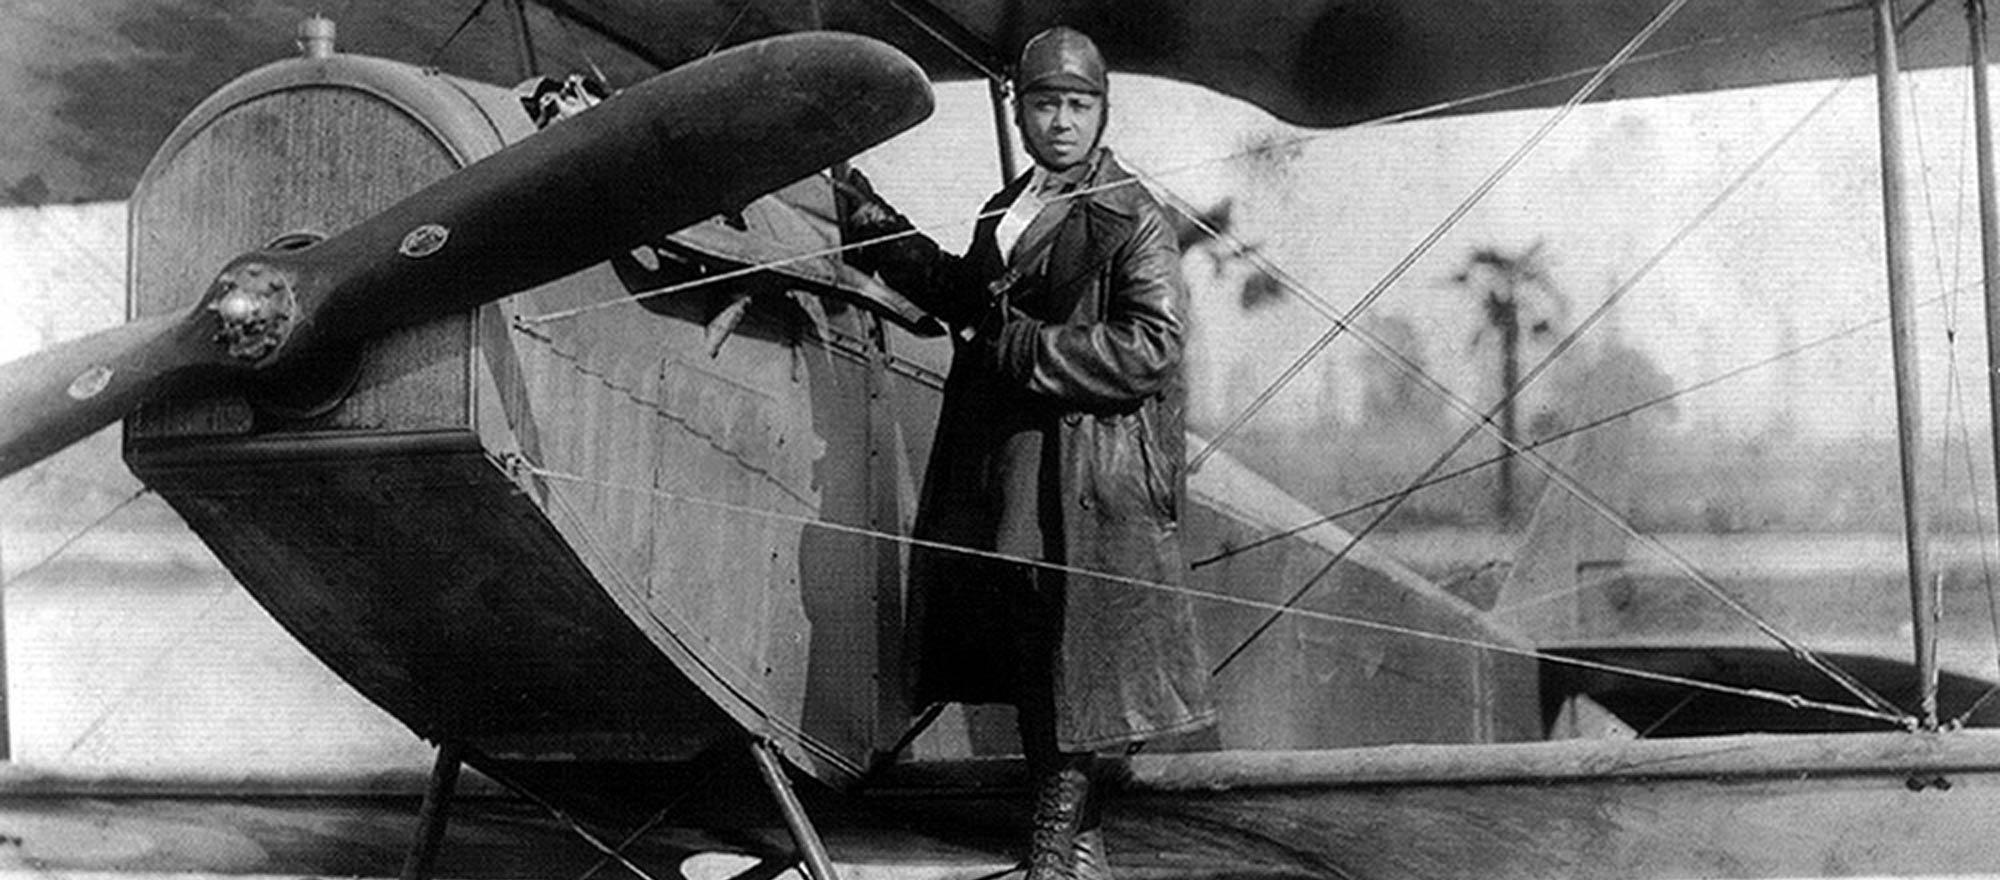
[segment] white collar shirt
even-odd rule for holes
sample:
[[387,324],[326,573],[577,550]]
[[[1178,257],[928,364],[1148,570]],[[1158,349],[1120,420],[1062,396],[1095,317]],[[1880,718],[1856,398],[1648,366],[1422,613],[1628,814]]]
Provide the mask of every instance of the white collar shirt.
[[1027,183],[999,221],[995,233],[998,250],[1006,264],[1011,265],[1014,257],[1013,250],[1022,235],[1035,218],[1047,204],[1041,194],[1050,184],[1052,175],[1044,168],[1038,164],[1033,167]]

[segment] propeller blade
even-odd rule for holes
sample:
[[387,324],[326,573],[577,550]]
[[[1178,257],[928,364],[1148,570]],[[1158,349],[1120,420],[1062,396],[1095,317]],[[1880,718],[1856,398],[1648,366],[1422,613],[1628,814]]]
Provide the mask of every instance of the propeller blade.
[[226,264],[197,306],[184,314],[147,319],[40,352],[0,370],[0,478],[103,427],[179,381],[213,384],[228,377],[279,370],[315,350],[349,345],[393,329],[460,312],[587,268],[633,246],[745,204],[886,140],[929,116],[933,106],[928,80],[915,63],[883,42],[843,33],[801,33],[738,46],[653,78],[439,181],[365,221],[307,249],[245,253]]
[[303,277],[298,341],[360,338],[467,309],[567,275],[658,237],[747,203],[886,140],[922,120],[933,109],[928,80],[914,62],[886,44],[850,34],[808,33],[783,36],[731,49],[655,77],[456,173],[340,235],[293,254],[267,254],[270,261],[298,260]]
[[173,383],[207,369],[227,369],[227,364],[218,362],[205,343],[211,329],[195,313],[158,316],[140,320],[39,351],[0,367],[0,477],[4,477],[111,424]]

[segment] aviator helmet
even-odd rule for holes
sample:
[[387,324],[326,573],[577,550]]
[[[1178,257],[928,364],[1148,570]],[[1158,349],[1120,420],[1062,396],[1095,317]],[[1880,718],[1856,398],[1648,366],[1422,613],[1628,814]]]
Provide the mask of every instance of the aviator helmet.
[[1045,30],[1031,38],[1023,47],[1016,70],[1015,82],[1017,94],[1048,89],[1081,91],[1102,95],[1107,93],[1106,67],[1102,55],[1089,37],[1071,27],[1057,26]]

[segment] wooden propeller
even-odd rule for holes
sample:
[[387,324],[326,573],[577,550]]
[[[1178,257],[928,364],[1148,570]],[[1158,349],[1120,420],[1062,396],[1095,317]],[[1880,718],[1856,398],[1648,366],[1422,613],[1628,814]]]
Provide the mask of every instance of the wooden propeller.
[[211,388],[281,372],[307,356],[483,304],[575,272],[642,242],[724,212],[866,149],[918,123],[932,111],[928,79],[913,62],[886,44],[853,35],[806,32],[744,45],[664,73],[467,167],[337,235],[304,249],[251,251],[226,263],[197,304],[180,314],[151,317],[60,345],[0,367],[0,477],[11,474],[121,418],[142,403],[179,387]]

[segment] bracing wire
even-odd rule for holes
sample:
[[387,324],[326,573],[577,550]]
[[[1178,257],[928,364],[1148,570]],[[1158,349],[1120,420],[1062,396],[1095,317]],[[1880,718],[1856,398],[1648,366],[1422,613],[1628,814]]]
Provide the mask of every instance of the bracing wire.
[[[516,328],[572,318],[597,310],[683,292],[800,262],[828,257],[908,237],[965,228],[1004,210],[977,215],[967,220],[936,224],[762,263],[666,287],[644,291],[574,309],[515,319]],[[1539,89],[1590,76],[1596,69],[1582,69],[1530,80],[1484,92],[1367,119],[1321,131],[1285,139],[1276,145],[1285,148],[1305,145],[1349,132],[1449,114]],[[1792,18],[1767,28],[1717,35],[1659,51],[1634,55],[1621,66],[1628,67],[1669,59],[1682,54],[1740,44],[1757,44],[1770,35],[1787,32],[1800,26],[1845,15],[1869,8],[1867,2],[1853,2]],[[1163,168],[1156,173],[1163,177],[1170,177],[1238,160],[1270,145],[1263,145]],[[1087,196],[1102,189],[1076,191],[1057,199]],[[556,15],[557,20],[576,43],[566,16]],[[1905,17],[1905,24],[1922,10]],[[1112,186],[1129,185],[1129,180]]]
[[576,51],[590,69],[595,80],[608,88],[614,87],[612,82],[590,52],[584,40],[579,38],[567,16],[560,10],[551,8],[550,12],[570,47]]
[[23,569],[7,580],[9,587],[17,588],[68,552],[74,545],[97,530],[128,507],[151,492],[150,488],[142,486],[74,533],[68,536],[46,555]]
[[192,620],[164,643],[157,646],[147,661],[140,669],[76,736],[64,752],[64,758],[72,757],[106,728],[111,719],[169,667],[172,658],[181,654],[184,646],[199,634],[210,633],[211,629],[204,624],[234,591],[229,585],[214,591]]
[[[852,760],[832,749],[795,724],[768,711],[760,702],[741,690],[738,683],[711,666],[706,655],[682,641],[683,634],[669,627],[668,635],[679,644],[680,650],[699,664],[710,678],[718,683],[740,704],[756,715],[759,721],[773,731],[787,735],[820,758],[858,777],[863,772]],[[587,549],[602,559],[609,559],[601,538],[589,527],[588,522],[560,493],[549,493],[553,505],[580,527]],[[620,587],[634,595],[643,595],[646,591],[630,574],[615,564],[605,566]],[[548,474],[519,454],[511,454],[505,458],[511,463],[519,465],[518,472],[538,476]],[[768,516],[784,521],[803,518],[776,511],[767,511]],[[625,489],[639,491],[664,491],[621,486]]]
[[627,856],[622,850],[629,844],[614,846],[606,842],[574,816],[512,777],[482,765],[482,772],[516,794],[541,808],[566,827],[579,839],[600,854],[602,858],[614,861],[641,880],[657,880],[654,876]]
[[[1945,403],[1944,429],[1939,432],[1939,462],[1937,498],[1950,499],[1952,433],[1949,426],[1965,417],[1958,395],[1950,391],[1958,386],[1960,369],[1957,340],[1960,314],[1954,288],[1947,285],[1945,340],[1948,391]],[[1942,249],[1939,245],[1938,212],[1930,177],[1930,171],[1921,113],[1915,112],[1919,106],[1916,82],[1909,76],[1897,76],[1897,87],[1910,110],[1908,116],[1916,153],[1916,161],[1935,276],[1939,283],[1946,283]],[[1930,583],[1915,586],[1930,592],[1932,608],[1943,614],[1945,570],[1937,564],[1940,557],[1934,540],[1921,550],[1935,575]],[[1934,670],[1920,684],[1919,705],[1935,706],[1940,686]],[[1941,626],[1932,626],[1919,629],[1925,634],[1929,655],[1934,657],[1941,640]],[[1955,228],[1954,240],[1962,238],[1963,174],[1964,164],[1960,161],[1959,224]]]
[[[794,264],[836,256],[849,252],[942,230],[971,226],[989,218],[1004,215],[1007,209],[1001,208],[977,214],[967,220],[921,228],[913,228],[860,241],[813,250],[778,259],[748,265],[679,283],[533,316],[519,316],[513,321],[516,329],[524,330],[544,324],[570,319],[601,310],[684,292],[714,284],[737,279]],[[1083,188],[1047,200],[1052,203],[1068,199],[1082,198],[1137,184],[1136,179],[1123,179]]]
[[[1996,653],[1996,669],[2000,669],[2000,595],[1995,595],[1991,533],[1988,529],[1983,493],[1977,491],[1978,482],[1974,456],[1974,445],[1968,418],[1959,422],[1966,477],[1977,530],[1982,582],[1992,628]],[[1962,712],[1949,722],[1947,729],[1962,727],[1996,692],[2000,692],[2000,682],[1990,686]],[[1955,371],[1951,378],[1950,394],[1961,399],[1959,405],[1962,411],[1966,408],[1962,400],[1963,384]]]
[[[1831,90],[1802,117],[1692,216],[1629,277],[1623,280],[1590,315],[1568,334],[1524,376],[1516,388],[1505,390],[1501,399],[1482,415],[1404,491],[1391,497],[1408,495],[1416,489],[1433,484],[1436,472],[1482,429],[1490,426],[1491,420],[1510,400],[1519,396],[1580,340],[1585,333],[1608,315],[1611,309],[1661,265],[1674,251],[1774,158],[1779,151],[1844,90],[1844,81]],[[1302,286],[1285,285],[1324,314],[1332,310]],[[1261,545],[1261,541],[1239,547],[1236,553]],[[1494,461],[1510,457],[1512,453],[1504,453]]]
[[[566,313],[558,313],[540,316],[535,318],[517,319],[517,328],[535,323],[568,317],[583,311],[587,311],[590,307],[583,309],[572,310]],[[684,289],[701,284],[719,282],[727,278],[719,276],[712,276],[685,285],[681,285],[656,291],[652,291],[643,295],[659,295]],[[861,247],[874,242],[863,242],[840,248],[833,248],[792,258],[794,261],[826,256],[855,247]],[[748,267],[735,273],[735,277],[757,271],[761,267]],[[1211,449],[1220,444],[1222,438],[1218,438],[1209,445]],[[1600,76],[1593,79],[1601,81],[1603,75],[1608,75],[1608,69],[1600,71]],[[606,303],[604,304],[597,304],[592,307],[614,304],[615,303]],[[1337,334],[1341,331],[1337,326],[1333,333]],[[1587,90],[1596,88],[1594,86],[1586,86]],[[1573,103],[1582,99],[1573,99]],[[1386,290],[1386,285],[1381,286]],[[1204,449],[1204,454],[1209,450]],[[915,234],[913,232],[903,234]],[[1780,642],[1785,641],[1781,637]],[[1701,579],[1697,578],[1698,584]],[[1668,14],[1663,11],[1663,15]]]
[[1311,609],[1285,608],[1275,603],[1020,556],[1006,554],[841,523],[663,489],[563,473],[521,459],[518,471],[552,482],[566,483],[610,491],[641,494],[672,502],[927,549],[1010,563],[1080,576],[1070,583],[1090,585],[1095,582],[1168,592],[1197,600],[1255,609],[1276,610],[1302,618],[1511,655],[1785,705],[1797,709],[1813,709],[1905,727],[1912,724],[1908,716],[1896,711],[1816,700],[1799,695],[1729,685],[1538,651],[1528,648],[1439,633]]
[[721,764],[717,762],[706,762],[707,766],[703,773],[690,784],[679,789],[672,798],[646,821],[638,826],[612,847],[613,852],[608,854],[600,852],[599,859],[575,879],[589,880],[619,859],[625,851],[668,819],[674,810],[696,792],[704,789],[715,780],[721,769]]
[[1200,451],[1188,462],[1191,469],[1199,469],[1209,456],[1222,447],[1341,335],[1352,328],[1352,321],[1382,297],[1556,129],[1645,43],[1684,6],[1688,0],[1672,0],[1523,142],[1360,299],[1318,339],[1311,344]]
[[[1862,324],[1807,343],[1787,352],[1730,371],[1678,392],[1688,393],[1699,388],[1708,387],[1766,365],[1851,335],[1884,322],[1886,318]],[[865,530],[856,532],[914,545],[969,554],[994,556],[1011,562],[1052,568],[1099,579],[1118,581],[1117,577],[1095,572],[1031,560],[1014,558],[896,535]],[[846,531],[858,531],[851,528],[824,522],[808,517],[802,517],[722,502],[707,501],[661,490],[642,490],[667,497],[723,509]],[[1656,399],[1605,417],[1591,424],[1580,426],[1569,434],[1589,429],[1661,402]],[[1281,606],[1274,603],[1253,603],[1258,607],[1310,617],[1327,617],[1320,612]],[[538,470],[537,472],[552,479],[568,479],[572,481],[601,485],[607,488],[632,489],[573,476]],[[1895,714],[1878,706],[1874,711],[1881,717],[1891,717]],[[1333,622],[1352,622],[1356,625],[1373,626],[1371,622],[1357,622],[1335,617]],[[1552,662],[1568,662],[1569,658],[1550,657]],[[1151,583],[1132,579],[1124,579],[1142,585]],[[1790,697],[1778,701],[1792,703]],[[1549,443],[1559,438],[1549,438]]]
[[[1939,475],[1939,497],[1950,498],[1952,433],[1948,428],[1955,423],[1964,460],[1967,492],[1979,537],[1981,574],[1996,651],[2000,651],[2000,598],[1997,593],[1977,472],[1973,460],[1975,448],[1969,423],[1971,411],[1964,399],[1959,343],[1960,315],[1957,296],[1969,286],[1958,283],[1963,274],[1967,180],[1968,126],[1960,125],[1958,135],[1957,191],[1953,206],[1951,280],[1946,288],[1950,295],[1945,324],[1947,371],[1946,428],[1940,438],[1940,459],[1944,464]],[[1947,274],[1940,238],[1938,212],[1930,176],[1922,113],[1911,113],[1910,122],[1915,142],[1935,272],[1941,282]],[[1941,569],[1932,583],[1918,587],[1930,591],[1937,613],[1944,614],[1946,573]],[[1947,726],[1960,727],[2000,689],[1997,684],[1986,691]],[[1904,76],[1901,81],[1905,97],[1913,107],[1918,105],[1917,81]],[[1934,655],[1943,637],[1940,627],[1928,628],[1929,649]],[[1903,19],[1906,28],[1934,4],[1928,0]],[[1933,701],[1938,684],[1934,678],[1922,684]],[[1939,559],[1935,546],[1926,549],[1933,563]]]
[[724,47],[725,43],[740,25],[753,6],[752,0],[743,0],[742,4],[727,26],[723,29],[702,54],[703,57],[711,56]]
[[[128,507],[152,491],[142,486],[59,543],[57,547],[10,579],[0,578],[10,588],[16,589],[67,553],[74,545],[95,532]],[[64,755],[73,755],[100,732],[110,719],[150,676],[143,671],[134,682],[130,683],[116,696],[107,701],[98,713],[71,742]],[[153,662],[146,664],[145,670],[156,670],[164,659],[186,641],[188,632],[184,632],[156,654]],[[197,620],[206,619],[226,593],[217,593],[199,614]]]
[[[725,272],[565,310],[515,319],[517,329],[572,318],[603,309],[685,292],[796,263],[825,258],[909,237],[962,229],[1006,212],[998,210],[975,215],[968,219],[930,225],[747,266]],[[1375,117],[1339,127],[1285,139],[1277,145],[1287,148],[1305,145],[1345,133],[1452,113],[1537,89],[1590,76],[1592,68],[1549,76],[1465,97]],[[1772,28],[1719,35],[1662,51],[1632,56],[1622,66],[1631,66],[1704,49],[1749,42],[1811,22],[1850,13],[1866,7],[1866,3],[1852,3],[1791,19]],[[1167,178],[1238,160],[1267,146],[1246,148],[1226,154],[1161,168],[1155,174]],[[1128,180],[1103,187],[1076,191],[1053,199],[1080,198],[1114,187],[1132,184]]]
[[[1523,450],[1536,450],[1562,441],[1746,375],[1886,323],[1886,315],[1814,339],[1777,353],[1733,368],[1708,378],[1627,406],[1591,420],[1538,439],[1523,446]],[[1316,517],[1303,523],[1282,529],[1194,561],[1189,566],[1197,570],[1302,533],[1316,527],[1390,503],[1397,496],[1448,482],[1505,460],[1512,454],[1504,452],[1406,486],[1397,492]],[[1936,305],[1942,298],[1935,298],[1919,305]]]
[[[1346,324],[1352,313],[1335,317],[1318,296],[1254,249],[1243,251],[1268,274],[1334,321],[1336,330],[1347,327],[1363,342],[1467,417],[1473,424],[1452,449],[1435,460],[1416,482],[1432,478],[1476,431],[1492,433],[1511,455],[1518,455],[1548,476],[1553,484],[1583,502],[1591,511],[1670,562],[1691,581],[1801,660],[1857,697],[1887,712],[1894,707],[1864,684],[1782,631],[1721,587],[1686,558],[1652,536],[1641,534],[1613,509],[1552,462],[1523,448],[1492,425],[1492,413],[1482,414],[1397,351],[1375,339],[1366,330]],[[1743,172],[1670,240],[1667,250],[1671,250],[1775,155],[1776,151],[1842,90],[1838,86]],[[1389,506],[1358,531],[1283,604],[1288,608],[1300,601],[1385,520],[1408,494],[1393,496]],[[1566,350],[1636,283],[1629,279],[1529,375],[1530,382]],[[1211,670],[1219,674],[1282,618],[1274,613],[1240,642]],[[1227,240],[1233,238],[1205,223],[1179,199],[1168,200],[1210,234]],[[1664,250],[1647,263],[1639,277],[1655,268],[1665,257]],[[1209,450],[1218,447],[1220,440],[1209,442]]]
[[423,66],[434,68],[444,53],[456,40],[483,12],[491,0],[479,0],[449,34],[433,51]]

